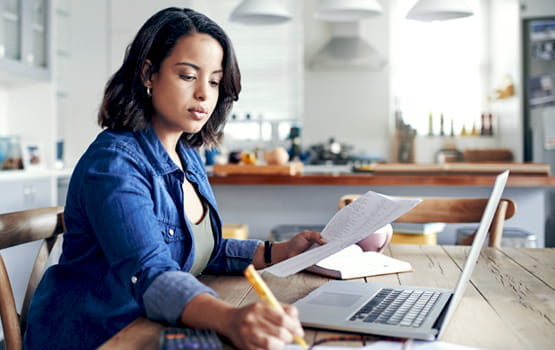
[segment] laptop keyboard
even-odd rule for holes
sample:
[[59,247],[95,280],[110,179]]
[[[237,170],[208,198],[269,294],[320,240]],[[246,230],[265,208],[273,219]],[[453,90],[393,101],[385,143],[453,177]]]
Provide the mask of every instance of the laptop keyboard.
[[381,289],[372,299],[350,318],[351,321],[362,320],[365,322],[370,322],[411,327],[419,327],[434,305],[442,293],[418,290],[403,290]]

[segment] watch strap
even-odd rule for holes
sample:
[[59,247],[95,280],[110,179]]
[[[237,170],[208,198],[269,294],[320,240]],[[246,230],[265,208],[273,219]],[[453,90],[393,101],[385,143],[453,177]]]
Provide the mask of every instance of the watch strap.
[[267,266],[271,265],[272,261],[272,248],[273,242],[271,241],[265,241],[264,244],[264,261]]

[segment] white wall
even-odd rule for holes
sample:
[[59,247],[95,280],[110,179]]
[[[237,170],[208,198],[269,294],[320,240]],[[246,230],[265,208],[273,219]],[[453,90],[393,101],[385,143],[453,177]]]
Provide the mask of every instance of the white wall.
[[71,27],[64,30],[71,30],[72,35],[69,48],[70,56],[64,64],[68,65],[63,67],[64,87],[68,92],[68,103],[59,129],[65,142],[65,159],[68,167],[72,167],[100,130],[96,122],[98,110],[103,94],[104,87],[109,75],[107,53],[109,33],[107,24],[108,6],[109,0],[99,0],[101,1],[72,2],[71,13],[69,22]]
[[[390,114],[389,69],[387,65],[383,70],[375,72],[362,68],[351,68],[347,66],[333,70],[311,70],[305,66],[304,112],[303,119],[303,145],[324,142],[333,137],[339,142],[355,145],[355,151],[378,153],[386,157],[390,156],[391,141]],[[328,22],[313,19],[313,14],[319,4],[317,0],[305,1],[304,17],[305,23],[305,63],[330,39],[330,31]],[[360,36],[386,57],[389,51],[388,46],[388,10],[389,2],[380,0],[385,12],[379,17],[361,20]]]
[[138,31],[147,19],[161,9],[172,6],[182,8],[193,6],[193,0],[161,0],[157,1],[139,0],[119,0],[117,1],[109,1],[109,14],[108,27],[109,32],[108,53],[110,74],[113,74],[121,66],[126,48],[131,42]]
[[6,92],[8,102],[6,126],[8,134],[13,135],[20,135],[22,142],[27,142],[40,144],[43,148],[43,158],[48,166],[52,165],[54,145],[54,140],[53,136],[56,124],[55,113],[55,91],[53,83],[34,83],[36,84],[25,85],[9,88]]
[[515,160],[523,161],[523,136],[522,103],[524,84],[521,73],[522,64],[519,9],[520,5],[518,0],[491,0],[490,5],[489,38],[489,80],[488,91],[493,91],[499,87],[505,76],[510,77],[515,86],[515,97],[490,102],[490,109],[497,118],[497,124],[496,128],[499,147],[512,148]]

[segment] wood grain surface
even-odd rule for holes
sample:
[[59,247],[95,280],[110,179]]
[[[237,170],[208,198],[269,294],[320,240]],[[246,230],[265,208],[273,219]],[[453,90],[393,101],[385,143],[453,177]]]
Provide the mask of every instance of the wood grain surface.
[[[555,248],[534,249],[530,248],[484,248],[464,296],[441,341],[492,350],[531,349],[552,349],[555,342]],[[391,245],[385,250],[387,255],[410,262],[415,270],[411,272],[370,277],[363,279],[368,283],[381,283],[454,288],[469,248],[465,246]],[[163,326],[140,317],[103,345],[100,349],[156,349]],[[261,274],[278,299],[284,303],[292,303],[329,280],[318,275],[302,272],[286,278],[280,278],[267,273]],[[259,299],[243,276],[204,276],[200,279],[212,288],[225,300],[235,305],[243,305]],[[306,340],[309,344],[326,337],[346,334],[306,328]],[[357,341],[342,344],[358,347],[362,344]],[[233,349],[228,343],[225,348]]]

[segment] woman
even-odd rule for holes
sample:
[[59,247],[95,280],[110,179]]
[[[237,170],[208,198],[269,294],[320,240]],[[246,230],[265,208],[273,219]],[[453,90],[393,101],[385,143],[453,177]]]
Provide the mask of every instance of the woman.
[[212,328],[229,339],[240,349],[279,349],[303,333],[295,308],[285,305],[286,313],[281,313],[261,302],[238,308],[225,303],[195,277],[201,273],[241,273],[250,262],[260,268],[305,251],[314,243],[323,244],[318,232],[302,232],[289,241],[268,245],[256,240],[242,241],[222,238],[220,216],[201,160],[195,147],[215,144],[230,110],[240,91],[240,75],[232,45],[223,30],[206,16],[189,9],[168,8],[157,13],[144,24],[131,44],[121,67],[107,84],[98,119],[104,128],[79,161],[71,177],[65,209],[66,232],[60,263],[46,271],[32,301],[25,337],[25,348],[58,348],[80,349],[97,347],[139,316],[169,323],[201,328]]

